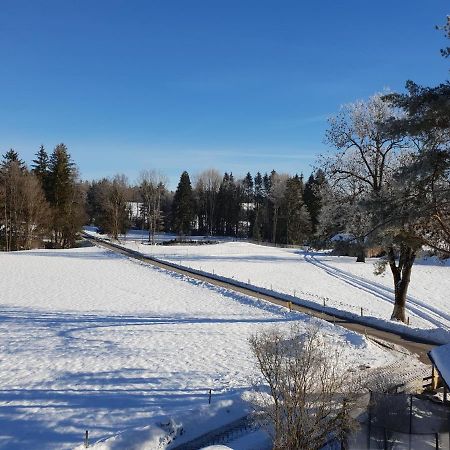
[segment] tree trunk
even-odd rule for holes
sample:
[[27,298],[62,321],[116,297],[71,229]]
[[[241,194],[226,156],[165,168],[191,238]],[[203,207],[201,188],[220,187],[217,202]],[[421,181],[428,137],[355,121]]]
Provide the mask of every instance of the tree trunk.
[[358,243],[357,250],[357,258],[356,262],[360,262],[365,263],[366,259],[366,249],[363,243]]
[[273,226],[272,235],[272,243],[276,243],[277,226],[278,216],[278,208],[274,206]]
[[406,309],[407,291],[409,286],[412,267],[414,263],[416,252],[414,249],[405,244],[401,244],[398,265],[396,263],[395,254],[393,246],[390,246],[388,250],[388,258],[394,281],[395,297],[394,309],[390,320],[397,320],[405,323],[407,322],[406,313]]

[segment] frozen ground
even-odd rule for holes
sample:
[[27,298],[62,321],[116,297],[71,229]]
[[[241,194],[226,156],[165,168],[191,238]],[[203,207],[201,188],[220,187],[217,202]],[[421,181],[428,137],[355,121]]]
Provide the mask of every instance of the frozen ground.
[[[392,277],[388,268],[383,276],[377,276],[373,274],[375,259],[368,259],[365,264],[355,263],[355,258],[331,256],[326,253],[303,252],[299,250],[275,248],[241,242],[233,242],[208,245],[151,246],[135,242],[126,242],[127,247],[185,266],[212,273],[253,285],[296,297],[360,316],[361,312],[367,319],[374,318],[384,320],[387,327],[393,327],[390,317],[393,307],[393,295]],[[413,268],[407,306],[407,313],[410,318],[410,327],[404,327],[405,330],[416,330],[416,335],[428,337],[442,343],[450,342],[450,261],[442,262],[436,259],[417,261]],[[395,324],[396,329],[402,329],[401,325]]]
[[[245,412],[241,397],[256,374],[247,346],[247,338],[256,330],[274,326],[289,327],[294,322],[305,323],[309,319],[282,308],[138,263],[94,247],[71,250],[0,253],[1,290],[0,321],[0,449],[70,449],[83,442],[84,430],[89,429],[91,441],[112,436],[109,441],[100,444],[102,449],[145,448],[166,448],[168,434],[179,433],[180,425],[188,439]],[[332,344],[345,350],[344,364],[367,363],[373,367],[390,363],[394,357],[359,336],[324,323],[322,329]],[[237,257],[223,255],[219,258],[207,254],[197,260],[193,255],[192,262],[203,265],[206,260],[217,269],[222,265],[228,271]],[[262,273],[268,273],[273,256],[254,257]],[[293,253],[282,252],[280,258],[293,258],[308,267],[320,271]],[[209,388],[213,390],[213,407],[207,405]],[[240,248],[226,245],[213,248],[236,249]],[[212,247],[200,251],[211,251]]]

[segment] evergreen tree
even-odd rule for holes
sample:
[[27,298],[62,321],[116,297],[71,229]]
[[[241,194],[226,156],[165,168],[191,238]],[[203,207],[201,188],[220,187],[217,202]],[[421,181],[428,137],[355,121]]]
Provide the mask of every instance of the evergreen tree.
[[286,190],[286,183],[289,177],[287,174],[279,174],[274,171],[272,171],[270,178],[270,190],[268,198],[270,201],[271,213],[271,232],[272,230],[271,242],[274,243],[280,242],[280,236],[282,241],[286,235],[285,229],[286,223],[284,214],[283,214]]
[[297,245],[302,243],[309,237],[312,228],[310,217],[303,200],[303,183],[302,178],[296,175],[286,181],[286,214],[287,218],[286,235],[286,243]]
[[255,213],[255,218],[253,223],[252,234],[252,238],[258,242],[260,242],[262,239],[261,230],[260,219],[259,217],[260,213],[257,209]]
[[258,210],[262,205],[264,200],[263,189],[263,180],[260,172],[257,172],[257,173],[254,178],[254,192],[255,210]]
[[53,222],[52,227],[53,233],[52,240],[55,247],[59,247],[66,248],[74,245],[76,236],[83,223],[84,217],[84,204],[81,193],[76,184],[76,169],[64,144],[60,144],[55,147],[49,161],[48,186],[48,199],[52,209]]
[[312,232],[316,233],[319,221],[319,217],[322,206],[321,189],[325,182],[325,175],[322,169],[318,169],[315,174],[311,174],[306,183],[304,189],[304,201],[310,215],[312,224]]
[[[236,182],[234,178],[232,172],[230,175],[229,191],[230,207],[229,229],[228,232],[229,235],[237,236],[239,233],[239,222],[241,213],[241,209],[243,200],[243,191],[241,183]],[[248,235],[248,228],[246,232]]]
[[11,149],[8,151],[2,156],[3,160],[1,165],[3,169],[7,169],[9,167],[13,164],[16,164],[18,168],[22,171],[26,170],[26,166],[24,162],[19,156],[18,152],[17,152],[13,149]]
[[262,197],[263,201],[261,210],[262,214],[260,215],[262,231],[262,236],[263,240],[270,241],[272,238],[272,222],[273,212],[272,203],[270,198],[271,186],[272,188],[271,177],[266,173],[265,173],[262,180]]
[[246,176],[242,181],[243,195],[243,200],[245,205],[244,218],[246,225],[246,237],[250,236],[250,231],[252,228],[252,224],[254,217],[254,184],[253,179],[249,171]]
[[227,223],[229,219],[229,191],[228,193],[229,176],[227,172],[225,172],[223,178],[219,187],[219,191],[217,197],[218,208],[217,209],[216,224],[216,228],[220,235],[227,235]]
[[194,198],[190,178],[188,173],[185,170],[181,175],[180,180],[175,193],[172,206],[172,212],[173,228],[178,234],[183,235],[189,234],[191,230],[194,217]]
[[39,150],[36,154],[36,159],[33,160],[32,171],[37,177],[40,182],[43,189],[48,198],[48,185],[49,179],[48,181],[49,169],[49,158],[47,153],[43,145],[41,145]]
[[241,183],[236,183],[233,174],[225,173],[220,186],[217,198],[218,205],[217,226],[220,234],[231,236],[236,236],[239,232],[239,223],[241,211],[241,207],[243,196],[243,191]]

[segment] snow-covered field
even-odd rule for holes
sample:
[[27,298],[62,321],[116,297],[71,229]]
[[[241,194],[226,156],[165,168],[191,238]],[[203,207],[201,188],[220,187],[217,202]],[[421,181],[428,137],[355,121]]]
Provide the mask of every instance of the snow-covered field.
[[[244,413],[240,394],[248,389],[256,371],[247,346],[247,338],[257,330],[275,326],[287,328],[294,323],[307,323],[307,317],[276,306],[120,257],[108,251],[93,247],[68,250],[0,253],[1,292],[0,317],[0,449],[66,449],[82,444],[85,430],[90,430],[90,442],[128,430],[97,448],[139,448],[144,441],[148,448],[165,448],[165,433],[183,426],[185,440]],[[279,263],[282,268],[277,273],[299,264],[321,273],[316,267],[292,252],[280,252],[274,259],[274,249],[225,244],[198,248],[169,248],[185,258],[187,251],[191,252],[191,263],[206,267],[251,277],[256,281],[266,276],[272,277]],[[322,329],[332,344],[344,349],[344,363],[351,364],[367,363],[373,367],[390,363],[394,357],[359,336],[328,324],[323,324]],[[213,389],[212,406],[208,406],[208,390]],[[282,287],[284,281],[297,276],[292,274],[277,281]],[[141,427],[140,431],[128,431],[134,427]],[[245,259],[242,253],[253,250]]]
[[[382,276],[374,276],[374,264],[377,259],[368,259],[365,264],[355,262],[355,258],[331,256],[326,253],[305,252],[301,250],[276,248],[241,242],[234,242],[195,246],[191,245],[157,246],[143,245],[138,242],[128,242],[124,244],[131,249],[188,267],[219,275],[253,285],[314,302],[327,308],[333,308],[360,316],[361,310],[366,319],[375,318],[384,320],[387,327],[392,327],[390,320],[393,307],[393,292],[392,277],[388,267]],[[426,336],[439,342],[450,342],[450,261],[442,262],[435,259],[417,261],[413,268],[407,306],[410,325],[405,330],[417,329],[416,335]],[[403,326],[395,324],[397,329]]]

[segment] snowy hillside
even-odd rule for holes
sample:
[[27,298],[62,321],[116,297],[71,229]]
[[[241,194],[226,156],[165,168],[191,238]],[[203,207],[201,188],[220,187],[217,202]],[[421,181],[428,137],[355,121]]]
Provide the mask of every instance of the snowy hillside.
[[[241,393],[250,387],[250,379],[257,374],[247,346],[248,335],[259,329],[275,326],[288,327],[294,322],[306,320],[304,316],[279,307],[128,260],[96,247],[71,250],[0,253],[1,290],[0,355],[0,449],[66,449],[82,444],[85,430],[89,430],[91,442],[133,427],[147,427],[170,422],[169,418],[189,418],[189,411],[202,411],[206,417],[228,410],[231,416],[246,413],[239,409]],[[372,366],[389,363],[393,357],[359,336],[325,323],[322,328],[333,344],[345,349],[344,363],[358,365],[364,362]],[[205,254],[196,264],[204,265],[206,260],[218,270],[230,271],[237,259],[228,255],[219,258]],[[255,257],[248,272],[254,278],[254,264],[259,264],[261,274],[273,276],[267,265],[271,255]],[[287,252],[281,252],[279,263],[300,256]],[[137,440],[157,437],[145,428],[138,436]],[[213,407],[206,412],[209,388],[213,390]],[[223,249],[240,249],[227,244]],[[228,417],[216,417],[216,424]],[[197,249],[210,252],[213,247]],[[186,434],[196,432],[193,426]],[[139,448],[130,444],[125,448]]]
[[[393,306],[393,292],[392,279],[389,268],[383,276],[375,276],[373,272],[375,259],[368,259],[365,264],[355,262],[355,258],[331,256],[325,253],[309,253],[291,249],[282,249],[240,242],[223,243],[214,245],[188,246],[151,246],[128,242],[125,246],[151,255],[189,267],[213,273],[278,292],[296,296],[323,305],[359,315],[363,308],[363,315],[383,319],[389,324]],[[407,306],[411,327],[430,331],[429,336],[443,342],[450,341],[450,303],[448,295],[450,291],[450,264],[433,259],[418,261],[413,268]]]

